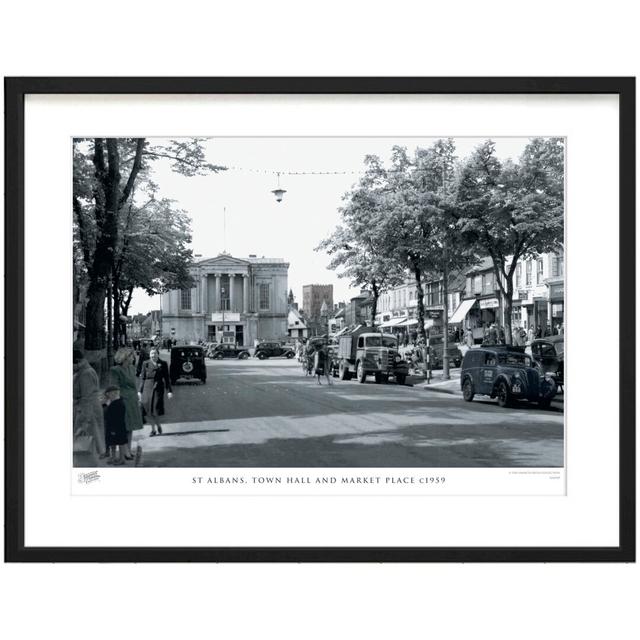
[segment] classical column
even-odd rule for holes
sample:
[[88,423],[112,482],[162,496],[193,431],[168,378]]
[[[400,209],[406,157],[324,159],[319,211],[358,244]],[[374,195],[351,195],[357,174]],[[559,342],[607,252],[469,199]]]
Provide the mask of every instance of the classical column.
[[234,302],[234,284],[235,274],[229,274],[229,297],[230,301],[229,305],[230,307],[230,311],[235,311]]
[[206,315],[207,311],[207,274],[203,274],[201,278],[200,289],[200,312]]
[[249,283],[248,274],[242,274],[243,292],[243,313],[246,314],[248,313],[249,295]]
[[220,295],[221,289],[221,275],[216,273],[215,278],[215,292],[214,307],[214,311],[217,312],[222,308],[220,303],[221,299]]

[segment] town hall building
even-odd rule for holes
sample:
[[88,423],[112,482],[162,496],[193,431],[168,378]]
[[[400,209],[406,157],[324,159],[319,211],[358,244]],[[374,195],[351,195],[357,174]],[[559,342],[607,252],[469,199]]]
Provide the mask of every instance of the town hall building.
[[163,333],[170,334],[179,341],[194,342],[200,341],[235,343],[242,346],[252,347],[259,341],[271,341],[282,340],[287,337],[288,323],[288,263],[282,258],[259,258],[253,254],[246,258],[236,258],[225,252],[215,257],[196,261],[190,269],[195,285],[190,289],[168,291],[162,295]]

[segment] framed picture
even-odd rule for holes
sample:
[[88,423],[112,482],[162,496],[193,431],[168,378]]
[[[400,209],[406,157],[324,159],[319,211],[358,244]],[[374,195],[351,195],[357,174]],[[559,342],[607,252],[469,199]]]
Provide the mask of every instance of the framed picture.
[[9,78],[5,80],[6,132],[6,559],[10,561],[219,562],[554,562],[635,560],[635,80],[631,78]]

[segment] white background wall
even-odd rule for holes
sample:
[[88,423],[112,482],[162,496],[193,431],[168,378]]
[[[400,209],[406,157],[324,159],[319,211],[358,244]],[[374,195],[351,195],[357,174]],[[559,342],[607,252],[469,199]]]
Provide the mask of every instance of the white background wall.
[[[638,566],[596,565],[283,565],[156,565],[59,565],[1,566],[0,585],[4,630],[10,638],[57,637],[99,640],[103,638],[335,638],[573,638],[632,637],[638,628],[637,602],[640,585]],[[0,47],[3,75],[638,75],[637,23],[630,1],[612,0],[607,3],[561,3],[551,0],[519,5],[508,0],[486,3],[464,0],[432,6],[422,2],[331,2],[304,5],[298,2],[224,4],[111,1],[109,10],[77,0],[63,3],[25,1],[4,6]],[[104,603],[114,596],[117,605],[111,615]]]

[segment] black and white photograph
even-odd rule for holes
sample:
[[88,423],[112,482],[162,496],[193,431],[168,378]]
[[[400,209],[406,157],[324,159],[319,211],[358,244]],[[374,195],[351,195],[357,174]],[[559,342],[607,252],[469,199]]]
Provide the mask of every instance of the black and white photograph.
[[564,377],[565,304],[565,138],[554,136],[486,137],[481,130],[477,136],[405,137],[75,137],[72,142],[73,354],[73,426],[69,430],[75,469],[184,467],[202,469],[381,469],[430,470],[430,481],[439,481],[438,468],[565,468],[565,395],[572,386]]
[[[633,253],[628,230],[630,153],[623,81],[486,80],[469,81],[275,80],[15,80],[13,96],[24,95],[24,122],[14,108],[16,158],[8,201],[13,208],[8,283],[15,313],[5,316],[16,346],[24,342],[24,358],[9,356],[21,374],[6,378],[10,402],[9,465],[21,529],[11,530],[26,557],[99,558],[90,548],[110,549],[120,560],[206,559],[294,561],[522,559],[548,561],[583,557],[620,559],[629,550],[630,386],[635,371],[622,346],[635,341],[623,320],[631,311],[628,280]],[[595,268],[594,256],[620,268],[617,273]],[[45,357],[39,337],[44,327],[50,339]],[[37,379],[45,361],[56,375]],[[41,163],[41,149],[50,149],[52,162]],[[601,313],[597,294],[609,296]]]

